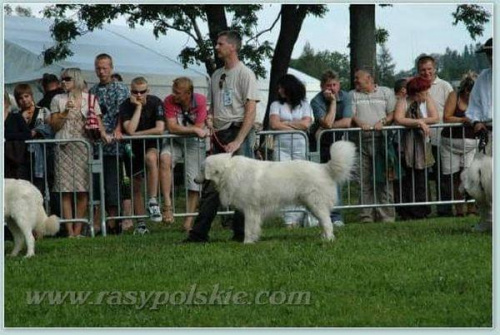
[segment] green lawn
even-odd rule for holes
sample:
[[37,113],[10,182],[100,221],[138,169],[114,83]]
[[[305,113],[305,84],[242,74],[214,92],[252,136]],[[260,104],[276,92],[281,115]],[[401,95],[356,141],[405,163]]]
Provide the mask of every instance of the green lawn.
[[[332,244],[319,240],[320,228],[303,228],[290,231],[275,223],[267,225],[261,242],[254,245],[244,245],[228,241],[232,234],[215,223],[210,244],[180,244],[184,236],[180,229],[154,226],[150,235],[142,237],[129,234],[88,239],[46,239],[37,243],[37,256],[31,259],[5,257],[5,327],[300,327],[492,327],[492,235],[469,233],[471,219],[450,218],[387,224],[351,224],[336,232],[337,239]],[[263,303],[259,304],[214,303],[205,305],[201,299],[197,304],[161,304],[153,309],[151,301],[142,308],[115,297],[143,290],[147,295],[156,291],[188,293],[194,286],[198,292],[211,292],[216,288],[230,293],[243,292],[252,298],[261,292],[309,292],[309,303],[296,305]],[[50,304],[45,301],[40,304],[27,304],[27,294],[33,291],[91,291],[91,297],[85,304]],[[95,298],[101,293],[107,298],[97,304]],[[11,250],[13,244],[8,241],[5,252]]]

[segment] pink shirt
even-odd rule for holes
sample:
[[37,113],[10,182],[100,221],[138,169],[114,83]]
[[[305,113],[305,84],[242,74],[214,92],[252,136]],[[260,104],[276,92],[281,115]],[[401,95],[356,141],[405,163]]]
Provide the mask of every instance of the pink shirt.
[[[206,97],[201,94],[194,93],[192,99],[190,107],[188,114],[189,119],[195,124],[204,123],[206,119],[207,115],[207,108]],[[183,124],[184,118],[181,106],[175,103],[173,99],[173,95],[170,95],[165,98],[164,103],[165,111],[165,115],[167,119],[171,119],[175,118],[179,124]]]

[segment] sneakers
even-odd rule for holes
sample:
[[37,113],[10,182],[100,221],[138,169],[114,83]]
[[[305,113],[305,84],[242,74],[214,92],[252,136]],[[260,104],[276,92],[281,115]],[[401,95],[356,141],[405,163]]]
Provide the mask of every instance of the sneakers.
[[139,224],[135,229],[133,234],[136,235],[143,235],[148,234],[150,233],[148,229],[145,224],[146,223],[139,223]]
[[149,215],[151,220],[155,222],[162,222],[162,216],[159,205],[158,204],[156,200],[151,199],[149,202],[148,209]]

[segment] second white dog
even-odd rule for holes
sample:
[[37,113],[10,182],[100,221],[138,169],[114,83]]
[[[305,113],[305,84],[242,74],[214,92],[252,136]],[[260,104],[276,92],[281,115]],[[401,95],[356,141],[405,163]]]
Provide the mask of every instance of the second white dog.
[[46,213],[43,206],[43,198],[40,192],[34,185],[27,181],[15,179],[5,179],[4,218],[14,238],[14,248],[10,255],[15,256],[20,252],[25,241],[27,245],[27,250],[26,257],[30,257],[34,255],[35,251],[35,239],[31,231],[35,230],[38,236],[51,235],[56,234],[59,229],[59,218],[54,215],[47,217]]
[[483,154],[476,154],[476,155],[470,166],[461,173],[461,182],[459,191],[475,199],[481,219],[480,223],[474,227],[474,230],[481,231],[492,230],[492,158]]
[[211,156],[206,159],[204,177],[214,182],[220,194],[221,203],[227,206],[231,205],[242,211],[245,216],[245,236],[244,243],[253,243],[260,238],[262,220],[288,205],[303,205],[318,219],[323,231],[323,237],[327,240],[334,240],[332,223],[330,217],[330,213],[336,202],[336,191],[337,185],[349,180],[356,156],[356,149],[353,143],[339,140],[330,147],[331,159],[327,164],[321,164],[300,160],[281,162],[260,161],[240,156],[233,156],[229,154],[220,154]]

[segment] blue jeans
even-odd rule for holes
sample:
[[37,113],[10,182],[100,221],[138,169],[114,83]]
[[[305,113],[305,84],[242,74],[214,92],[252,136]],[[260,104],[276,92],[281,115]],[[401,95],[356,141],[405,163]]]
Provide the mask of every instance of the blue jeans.
[[[343,218],[341,213],[340,210],[335,209],[330,213],[330,217],[332,222],[339,221],[343,221]],[[342,191],[340,186],[337,186],[337,201],[336,206],[341,206],[343,205],[342,196]]]

